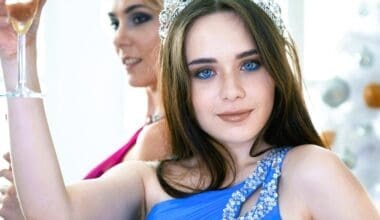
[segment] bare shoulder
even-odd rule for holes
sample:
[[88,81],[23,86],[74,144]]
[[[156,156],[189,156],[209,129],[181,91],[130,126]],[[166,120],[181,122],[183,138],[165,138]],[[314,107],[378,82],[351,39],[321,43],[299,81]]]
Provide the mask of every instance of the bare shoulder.
[[375,208],[364,189],[359,182],[341,160],[337,156],[334,152],[315,145],[301,145],[290,150],[284,162],[282,176],[286,184],[285,187],[289,186],[293,187],[292,191],[297,191],[296,193],[304,203],[313,219],[380,219]]
[[301,145],[290,150],[284,162],[283,175],[291,182],[296,182],[300,189],[305,188],[306,191],[310,187],[314,188],[317,186],[332,186],[337,183],[332,180],[345,179],[354,179],[351,173],[345,165],[337,156],[335,153],[327,149],[314,145]]
[[297,186],[297,190],[296,194],[303,197],[310,194],[310,192],[315,192],[315,188],[330,184],[331,178],[336,179],[336,173],[347,173],[349,172],[344,165],[335,154],[331,151],[315,145],[301,145],[293,148],[289,151],[284,161],[282,169],[282,182],[291,186]]
[[[298,172],[309,171],[306,173],[315,172],[319,172],[324,173],[323,169],[327,169],[339,166],[337,167],[343,168],[344,165],[334,152],[319,146],[313,145],[301,145],[295,147],[291,149],[285,159],[286,167],[291,168],[292,172],[296,169]],[[317,167],[319,169],[310,169]]]
[[137,140],[136,145],[132,150],[136,151],[134,155],[135,159],[144,160],[153,160],[166,159],[169,154],[170,156],[170,147],[168,134],[168,130],[166,120],[161,120],[157,122],[146,126],[145,126],[139,135]]

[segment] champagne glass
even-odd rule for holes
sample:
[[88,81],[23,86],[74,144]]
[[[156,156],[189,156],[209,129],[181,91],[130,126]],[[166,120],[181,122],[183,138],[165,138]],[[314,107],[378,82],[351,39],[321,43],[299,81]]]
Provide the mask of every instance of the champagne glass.
[[7,0],[5,2],[11,24],[13,28],[17,34],[17,55],[18,75],[18,79],[16,88],[12,91],[7,92],[6,96],[9,97],[38,98],[41,98],[41,94],[32,90],[27,87],[26,62],[25,58],[26,54],[26,34],[32,24],[38,8],[39,0]]

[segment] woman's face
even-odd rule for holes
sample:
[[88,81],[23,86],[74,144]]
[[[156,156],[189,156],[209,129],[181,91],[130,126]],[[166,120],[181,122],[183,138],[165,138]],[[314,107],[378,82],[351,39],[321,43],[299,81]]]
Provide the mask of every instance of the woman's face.
[[256,45],[240,19],[234,14],[230,12],[219,12],[199,18],[189,29],[185,43],[187,64],[190,69],[192,98],[193,105],[198,122],[204,131],[226,146],[245,146],[250,148],[258,134],[263,128],[268,120],[273,108],[275,87],[273,80],[261,62]]
[[111,24],[115,31],[114,36],[114,43],[116,51],[129,76],[129,82],[131,86],[140,87],[155,87],[157,83],[156,75],[158,71],[158,54],[160,39],[159,40],[158,30],[159,26],[158,15],[159,11],[151,6],[153,4],[148,4],[142,0],[115,0],[112,9],[109,13]]

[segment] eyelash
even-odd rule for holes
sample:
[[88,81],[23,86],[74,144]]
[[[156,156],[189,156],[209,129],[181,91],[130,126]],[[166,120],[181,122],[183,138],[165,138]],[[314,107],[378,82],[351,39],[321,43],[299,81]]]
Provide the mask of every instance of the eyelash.
[[[152,16],[146,13],[141,12],[137,12],[127,17],[128,25],[129,23],[132,27],[134,26],[138,26],[151,20],[152,18]],[[119,20],[114,18],[110,18],[110,27],[111,25],[112,29],[117,30],[119,27]]]
[[[257,60],[248,60],[250,61],[246,61],[242,63],[241,70],[244,71],[250,72],[258,70],[261,66],[261,63]],[[248,65],[246,64],[254,65],[252,69],[248,70],[246,70],[244,69],[245,65]]]
[[[215,74],[215,73],[212,69],[208,68],[204,68],[206,69],[202,69],[195,71],[194,76],[196,78],[201,80],[205,80],[210,78],[214,76]],[[204,75],[206,72],[207,70],[208,74],[209,75],[205,76]]]
[[113,30],[117,30],[119,26],[119,21],[117,19],[111,18],[110,21],[110,26],[111,26]]
[[[251,60],[243,62],[240,68],[241,71],[249,72],[253,72],[257,70],[261,67],[261,63],[259,61],[255,60]],[[217,74],[210,68],[203,68],[205,69],[196,70],[193,75],[194,75],[194,77],[201,80],[205,80],[211,78]],[[246,65],[249,65],[254,65],[248,69],[247,69]]]
[[129,18],[129,23],[130,21],[133,26],[137,26],[151,20],[152,16],[148,14],[140,12],[139,12],[132,14]]

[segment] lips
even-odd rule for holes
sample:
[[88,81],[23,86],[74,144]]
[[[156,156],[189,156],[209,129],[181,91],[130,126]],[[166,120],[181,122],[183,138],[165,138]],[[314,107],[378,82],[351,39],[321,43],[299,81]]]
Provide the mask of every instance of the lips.
[[251,108],[251,110],[233,111],[229,112],[225,112],[218,114],[217,114],[223,121],[230,122],[234,122],[234,123],[243,121],[247,118],[248,118],[250,114],[253,110]]
[[132,66],[137,64],[142,61],[141,60],[140,58],[123,58],[122,62],[125,66],[129,67],[130,66]]

